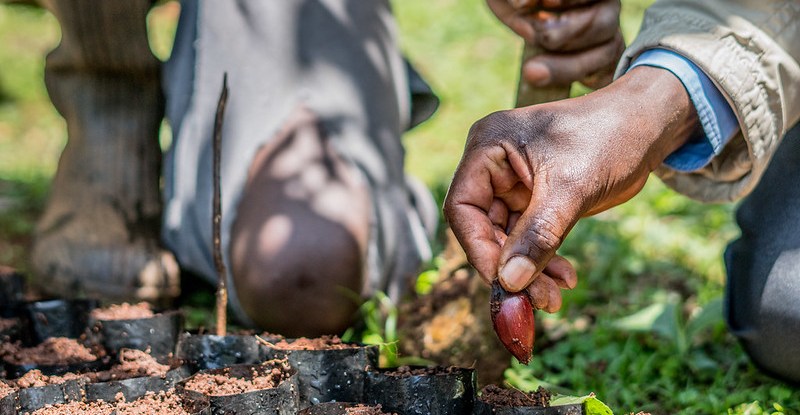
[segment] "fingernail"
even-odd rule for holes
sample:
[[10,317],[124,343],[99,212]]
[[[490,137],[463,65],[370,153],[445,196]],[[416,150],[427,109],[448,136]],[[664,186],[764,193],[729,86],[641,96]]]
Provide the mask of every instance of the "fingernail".
[[536,266],[534,262],[526,257],[520,256],[516,256],[508,260],[504,266],[499,271],[498,275],[506,289],[512,291],[518,291],[524,288],[529,281],[531,277],[536,271]]
[[524,65],[524,76],[526,81],[532,85],[537,86],[543,86],[547,85],[550,81],[550,72],[547,66],[541,63],[535,62],[529,62]]

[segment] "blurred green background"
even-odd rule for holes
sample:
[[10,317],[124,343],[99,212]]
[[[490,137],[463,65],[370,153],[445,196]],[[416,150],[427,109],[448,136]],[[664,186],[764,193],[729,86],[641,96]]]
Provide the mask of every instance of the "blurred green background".
[[[515,365],[505,373],[509,384],[526,390],[542,385],[573,394],[595,393],[618,413],[648,411],[657,414],[723,414],[800,413],[800,391],[758,373],[722,323],[721,310],[724,275],[721,255],[726,243],[738,234],[732,219],[733,205],[713,206],[697,204],[667,189],[653,177],[640,195],[625,205],[580,222],[560,250],[578,266],[580,286],[565,296],[564,307],[558,314],[537,316],[547,331],[538,341],[533,362],[528,367]],[[460,156],[466,133],[473,122],[486,114],[512,106],[518,73],[521,42],[493,18],[483,1],[429,0],[396,0],[392,2],[398,19],[403,50],[443,100],[434,118],[405,135],[408,171],[428,184],[441,200]],[[65,138],[65,124],[49,103],[43,83],[43,57],[57,45],[60,34],[56,20],[44,10],[25,6],[0,5],[0,263],[27,269],[27,249],[35,220],[43,205]],[[179,7],[176,2],[165,2],[149,15],[152,48],[158,57],[167,59]],[[622,29],[628,42],[635,36],[649,0],[622,0]],[[371,335],[387,341],[395,340],[377,324]],[[575,86],[573,95],[589,92]],[[378,314],[364,317],[373,320],[384,318]]]

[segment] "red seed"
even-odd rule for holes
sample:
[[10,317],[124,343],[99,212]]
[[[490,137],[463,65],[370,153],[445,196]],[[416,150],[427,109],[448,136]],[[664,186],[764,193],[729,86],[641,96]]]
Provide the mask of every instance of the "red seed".
[[505,290],[496,279],[492,285],[490,309],[494,329],[503,344],[509,352],[523,364],[527,364],[531,359],[535,336],[535,326],[532,302],[527,291],[512,293]]

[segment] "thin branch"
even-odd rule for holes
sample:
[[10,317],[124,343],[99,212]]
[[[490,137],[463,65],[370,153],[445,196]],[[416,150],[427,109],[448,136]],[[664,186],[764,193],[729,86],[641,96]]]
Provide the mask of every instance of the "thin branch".
[[228,97],[227,73],[224,73],[222,89],[218,103],[215,120],[213,135],[213,223],[213,255],[218,278],[218,286],[216,294],[216,334],[223,337],[226,333],[227,317],[227,275],[226,268],[223,258],[221,244],[221,221],[222,217],[220,172],[221,168],[222,138],[222,133],[225,109]]

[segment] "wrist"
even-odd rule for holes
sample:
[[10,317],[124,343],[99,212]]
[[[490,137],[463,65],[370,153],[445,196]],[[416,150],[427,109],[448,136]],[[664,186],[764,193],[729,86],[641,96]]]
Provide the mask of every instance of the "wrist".
[[696,111],[688,93],[679,79],[668,70],[656,67],[640,66],[631,70],[603,91],[611,95],[608,98],[622,109],[626,123],[640,131],[636,135],[644,146],[642,155],[650,170],[654,170],[661,165],[666,158],[687,142],[700,125]]

